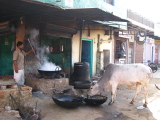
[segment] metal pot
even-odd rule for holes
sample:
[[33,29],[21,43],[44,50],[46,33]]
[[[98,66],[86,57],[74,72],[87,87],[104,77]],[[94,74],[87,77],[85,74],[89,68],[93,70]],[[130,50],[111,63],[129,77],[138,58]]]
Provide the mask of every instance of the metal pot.
[[55,77],[60,74],[61,70],[60,71],[58,67],[54,70],[56,71],[52,71],[42,70],[38,69],[38,71],[42,76],[46,76]]
[[92,83],[89,81],[88,81],[84,80],[86,81],[82,80],[80,81],[74,81],[74,88],[77,89],[90,89]]
[[103,104],[105,102],[107,102],[105,101],[109,98],[108,97],[100,95],[96,95],[92,96],[86,96],[88,97],[83,100],[87,103],[86,104],[94,106],[97,106]]
[[76,95],[72,95],[61,93],[60,93],[53,95],[53,97],[52,98],[54,102],[58,105],[62,107],[69,108],[74,108],[78,107],[82,104],[83,100],[83,97],[81,97]]

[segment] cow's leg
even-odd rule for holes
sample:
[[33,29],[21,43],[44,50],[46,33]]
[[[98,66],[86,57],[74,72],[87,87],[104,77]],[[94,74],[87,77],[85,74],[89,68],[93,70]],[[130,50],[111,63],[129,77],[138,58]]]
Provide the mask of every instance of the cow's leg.
[[148,86],[144,86],[144,90],[145,98],[145,102],[143,106],[146,107],[147,107],[148,101]]
[[141,84],[136,84],[136,93],[131,102],[129,103],[132,104],[133,104],[136,98],[140,92],[141,90]]
[[111,99],[111,102],[110,100],[109,105],[112,105],[113,104],[116,97],[117,88],[117,84],[113,83],[115,84],[112,84]]

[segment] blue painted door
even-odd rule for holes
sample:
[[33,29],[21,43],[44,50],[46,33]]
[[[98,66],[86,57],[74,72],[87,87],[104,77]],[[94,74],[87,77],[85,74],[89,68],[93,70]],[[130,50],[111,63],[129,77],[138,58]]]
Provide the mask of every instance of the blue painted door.
[[88,62],[90,66],[90,75],[92,75],[92,40],[85,39],[83,40],[82,41],[82,51],[81,62]]

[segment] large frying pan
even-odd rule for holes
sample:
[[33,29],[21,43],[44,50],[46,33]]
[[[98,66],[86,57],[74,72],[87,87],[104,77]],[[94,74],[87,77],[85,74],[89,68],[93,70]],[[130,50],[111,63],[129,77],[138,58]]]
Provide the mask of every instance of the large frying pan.
[[96,95],[92,96],[87,96],[87,98],[84,98],[84,100],[86,103],[86,104],[94,106],[98,106],[104,103],[105,103],[108,98],[108,97],[100,95]]
[[46,76],[55,77],[60,74],[61,70],[60,71],[58,67],[54,70],[56,71],[50,71],[38,69],[38,71],[42,76]]
[[62,107],[69,108],[75,108],[81,105],[83,100],[83,97],[82,97],[75,95],[66,94],[62,93],[57,93],[59,94],[54,94],[52,97],[53,101],[58,105]]

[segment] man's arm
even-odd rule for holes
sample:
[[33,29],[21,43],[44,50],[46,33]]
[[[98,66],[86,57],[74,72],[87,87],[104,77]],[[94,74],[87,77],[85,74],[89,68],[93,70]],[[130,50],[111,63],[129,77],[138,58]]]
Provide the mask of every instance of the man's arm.
[[13,60],[14,68],[16,73],[18,73],[18,69],[17,62],[16,60]]
[[29,53],[36,51],[33,49],[29,50],[31,51],[26,52],[26,55],[31,54]]

